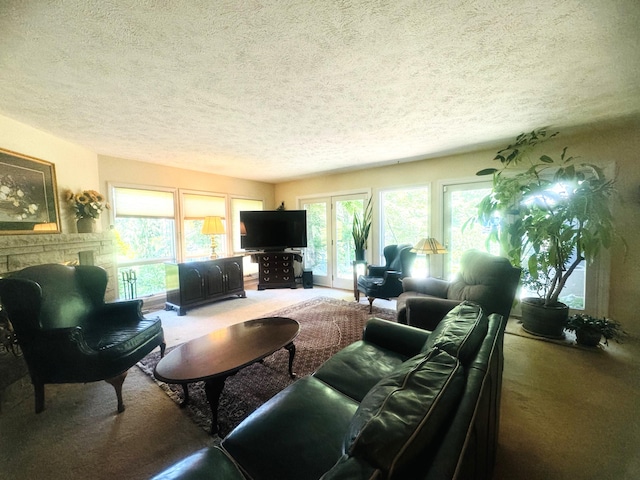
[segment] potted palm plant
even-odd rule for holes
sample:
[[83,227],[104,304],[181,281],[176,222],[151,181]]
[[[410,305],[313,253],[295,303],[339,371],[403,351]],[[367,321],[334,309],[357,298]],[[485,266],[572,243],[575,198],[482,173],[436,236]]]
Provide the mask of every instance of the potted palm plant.
[[352,229],[352,236],[354,241],[355,251],[355,260],[364,260],[366,247],[372,221],[372,197],[370,197],[362,213],[356,212],[354,213]]
[[605,317],[599,318],[583,313],[579,313],[570,316],[567,323],[567,329],[576,333],[576,342],[581,345],[594,347],[598,345],[603,336],[605,340],[603,344],[608,346],[608,340],[613,340],[619,343],[625,334],[620,323]]
[[569,155],[567,146],[557,155],[538,153],[540,146],[559,132],[548,134],[544,128],[519,135],[514,143],[499,151],[493,160],[500,162],[500,168],[489,168],[479,171],[476,175],[493,175],[492,192],[481,200],[475,219],[490,229],[488,242],[497,241],[506,255],[514,265],[523,267],[523,284],[538,295],[521,300],[523,329],[531,333],[548,337],[563,338],[569,307],[558,299],[567,281],[582,261],[592,262],[602,250],[610,247],[614,230],[610,202],[614,189],[613,181],[606,178],[603,170],[594,164],[577,162],[577,158]]

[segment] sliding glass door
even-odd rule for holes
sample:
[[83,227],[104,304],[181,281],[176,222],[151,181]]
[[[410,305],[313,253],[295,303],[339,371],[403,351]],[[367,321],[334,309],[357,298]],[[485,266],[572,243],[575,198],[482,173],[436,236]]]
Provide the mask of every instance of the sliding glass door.
[[314,283],[320,285],[336,288],[347,289],[353,289],[353,276],[352,263],[355,258],[354,245],[351,233],[354,214],[363,212],[366,196],[362,194],[356,194],[309,199],[301,202],[301,208],[307,210],[307,228],[308,246],[305,252],[305,268],[313,270]]

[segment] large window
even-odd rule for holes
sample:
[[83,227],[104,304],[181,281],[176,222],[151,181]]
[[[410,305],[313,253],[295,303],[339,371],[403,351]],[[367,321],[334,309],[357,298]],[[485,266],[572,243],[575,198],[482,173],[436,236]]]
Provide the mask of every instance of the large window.
[[[226,214],[226,204],[225,197],[204,194],[182,193],[182,200],[183,232],[182,236],[183,242],[184,260],[192,260],[206,258],[210,256],[211,252],[211,236],[202,234],[202,229],[205,217],[210,216],[216,216],[221,217],[224,226]],[[216,247],[216,253],[220,256],[226,256],[227,248],[226,234],[215,235]],[[225,231],[229,228],[225,224]]]
[[[430,190],[428,186],[398,189],[381,191],[380,196],[381,239],[380,248],[381,248],[379,261],[383,262],[382,251],[385,245],[408,243],[414,245],[422,238],[431,236],[430,231],[431,220],[430,205]],[[418,255],[415,260],[411,273],[416,276],[426,276],[428,268],[426,256]]]
[[164,262],[176,260],[175,232],[174,193],[169,191],[117,187],[113,189],[115,230],[117,242],[117,258],[119,282],[119,298],[143,297],[165,291]]
[[[240,234],[241,236],[240,211],[250,211],[263,210],[263,201],[259,200],[238,198],[231,198],[231,211],[232,225],[234,225],[234,229],[232,233],[233,252],[242,252]],[[257,263],[251,263],[251,256],[245,256],[244,259],[243,268],[245,275],[257,274],[258,270],[258,266]]]

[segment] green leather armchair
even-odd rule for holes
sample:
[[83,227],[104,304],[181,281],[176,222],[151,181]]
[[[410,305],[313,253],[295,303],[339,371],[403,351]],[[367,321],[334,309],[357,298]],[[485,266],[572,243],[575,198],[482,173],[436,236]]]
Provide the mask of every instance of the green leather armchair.
[[26,361],[34,388],[36,414],[44,410],[44,384],[81,383],[104,380],[113,385],[116,392],[118,413],[124,411],[122,388],[128,369],[159,345],[164,355],[165,343],[160,318],[144,318],[141,313],[142,300],[109,303],[104,303],[104,299],[108,278],[105,270],[95,266],[67,266],[56,264],[46,264],[26,268],[6,278],[0,279],[0,300],[10,319]]
[[402,279],[410,275],[411,269],[417,253],[411,251],[413,245],[407,244],[400,244],[398,245],[389,245],[384,248],[383,253],[386,261],[385,266],[369,265],[367,275],[360,275],[357,280],[357,288],[367,296],[370,307],[370,312],[372,312],[372,304],[376,297],[386,299],[396,297],[403,292]]
[[397,299],[397,318],[398,322],[429,330],[433,330],[440,320],[455,306],[466,300],[480,305],[487,315],[497,313],[505,319],[505,324],[509,316],[519,282],[521,270],[512,266],[507,259],[474,249],[464,251],[461,260],[460,271],[452,281],[448,281],[431,277],[425,278],[404,278],[403,283],[403,292]]

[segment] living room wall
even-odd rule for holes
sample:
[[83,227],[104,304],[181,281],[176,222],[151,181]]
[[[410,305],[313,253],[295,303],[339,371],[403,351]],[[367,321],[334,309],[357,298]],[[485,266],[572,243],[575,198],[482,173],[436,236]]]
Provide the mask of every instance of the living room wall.
[[[84,189],[99,189],[98,162],[97,155],[87,149],[6,117],[0,116],[0,148],[40,159],[54,164],[59,195],[64,189],[70,189],[75,192]],[[76,233],[74,214],[62,204],[59,198],[60,207],[61,227],[63,233]]]
[[[473,178],[479,169],[492,166],[496,150],[507,144],[511,139],[507,139],[505,143],[493,148],[457,155],[452,155],[383,167],[311,178],[297,181],[286,182],[276,185],[275,194],[276,203],[283,201],[290,208],[297,206],[299,198],[317,195],[327,195],[371,190],[375,198],[381,189],[405,187],[430,183],[432,190],[432,206],[439,206],[441,193],[438,183],[451,180]],[[614,214],[619,232],[629,246],[640,243],[640,169],[638,165],[638,153],[640,149],[640,119],[636,118],[613,124],[601,124],[584,128],[564,131],[548,146],[559,152],[565,146],[570,146],[569,152],[585,161],[617,170],[617,189],[619,193],[614,205]],[[621,322],[627,331],[636,337],[640,336],[640,317],[636,314],[640,308],[637,287],[640,283],[640,252],[632,248],[626,251],[623,241],[617,240],[611,250],[611,260],[609,294],[609,316]],[[439,231],[440,216],[434,211],[434,222],[430,230],[436,235]],[[377,217],[374,218],[373,232],[377,227]],[[374,238],[374,251],[380,249]]]
[[106,192],[108,182],[135,185],[142,185],[169,188],[173,188],[216,193],[245,198],[260,199],[265,202],[265,208],[274,208],[274,192],[275,188],[273,184],[218,175],[197,171],[165,166],[155,165],[149,163],[107,156],[98,155],[100,187]]
[[[299,198],[306,196],[370,190],[376,195],[379,189],[431,183],[433,195],[432,205],[439,205],[439,182],[453,179],[472,178],[480,168],[491,166],[495,148],[457,155],[452,155],[333,175],[328,175],[274,185],[169,167],[156,166],[147,163],[97,155],[89,150],[6,117],[0,116],[0,147],[54,163],[57,177],[58,190],[69,188],[75,191],[90,188],[105,192],[108,181],[171,187],[231,194],[241,196],[264,199],[266,208],[273,208],[283,200],[289,209],[295,207]],[[634,118],[615,124],[601,124],[571,131],[564,131],[555,142],[557,150],[568,144],[573,154],[603,166],[616,165],[619,196],[614,204],[617,228],[629,247],[628,252],[619,240],[611,250],[611,261],[609,295],[609,316],[623,323],[626,330],[636,337],[640,336],[640,319],[636,313],[640,307],[636,286],[640,284],[640,252],[632,247],[640,242],[640,169],[637,164],[640,150],[640,119]],[[61,208],[62,232],[75,233],[74,218],[67,209]],[[108,216],[103,216],[104,228],[108,227]],[[437,233],[437,224],[432,226],[432,231]],[[434,222],[439,222],[439,217],[434,214]]]

